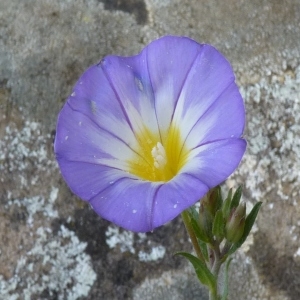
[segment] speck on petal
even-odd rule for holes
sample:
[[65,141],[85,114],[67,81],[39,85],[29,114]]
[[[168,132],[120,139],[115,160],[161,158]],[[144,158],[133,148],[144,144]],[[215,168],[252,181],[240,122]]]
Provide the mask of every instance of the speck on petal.
[[245,151],[246,143],[242,137],[245,120],[245,111],[243,101],[237,87],[232,69],[227,60],[213,46],[200,44],[186,37],[166,36],[152,42],[137,55],[131,57],[107,56],[100,63],[89,68],[80,78],[67,102],[59,114],[54,148],[63,177],[73,192],[90,203],[96,212],[104,218],[126,229],[138,232],[147,232],[171,220],[202,197],[211,188],[225,180],[237,167]]

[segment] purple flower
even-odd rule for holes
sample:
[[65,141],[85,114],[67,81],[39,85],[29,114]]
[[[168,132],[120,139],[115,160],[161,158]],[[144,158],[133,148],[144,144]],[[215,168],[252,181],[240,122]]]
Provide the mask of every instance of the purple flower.
[[72,191],[84,200],[88,201],[100,216],[126,229],[138,232],[147,232],[171,220],[206,194],[208,190],[224,181],[237,167],[245,151],[246,143],[242,136],[245,119],[244,103],[235,83],[233,71],[227,60],[212,46],[198,43],[186,37],[166,36],[154,41],[144,48],[140,54],[131,57],[107,56],[100,63],[89,68],[81,77],[75,86],[73,92],[59,114],[55,144],[55,152],[63,176]]

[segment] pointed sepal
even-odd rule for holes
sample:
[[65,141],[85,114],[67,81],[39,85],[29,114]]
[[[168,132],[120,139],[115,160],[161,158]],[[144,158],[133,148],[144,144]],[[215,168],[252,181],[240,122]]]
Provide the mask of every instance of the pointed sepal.
[[232,209],[238,207],[239,205],[242,194],[242,186],[239,186],[235,192],[233,196],[231,202],[230,207],[231,211]]
[[212,230],[213,235],[219,240],[221,240],[224,238],[225,230],[225,226],[223,214],[222,210],[221,209],[217,211],[214,220]]

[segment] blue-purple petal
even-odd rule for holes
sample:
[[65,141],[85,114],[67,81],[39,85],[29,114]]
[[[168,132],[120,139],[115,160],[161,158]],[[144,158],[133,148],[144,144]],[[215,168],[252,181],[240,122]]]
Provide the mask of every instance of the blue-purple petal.
[[143,50],[147,53],[148,71],[149,69],[150,78],[154,93],[155,103],[155,108],[158,124],[161,131],[168,127],[172,120],[177,103],[188,76],[203,46],[188,38],[184,37],[179,37],[167,36],[151,43]]
[[107,184],[107,188],[90,200],[90,203],[96,212],[104,218],[126,229],[136,232],[147,232],[153,230],[153,200],[157,189],[160,185],[158,183],[154,183],[126,178],[122,178],[114,183]]
[[188,116],[182,120],[182,127],[186,138],[185,142],[191,149],[203,144],[217,140],[232,138],[239,138],[243,133],[245,121],[245,110],[243,100],[234,81],[223,92],[199,118],[191,129],[190,125],[192,117],[187,113]]
[[221,183],[228,178],[231,173],[237,168],[245,152],[247,144],[245,140],[240,138],[229,138],[216,141],[202,145],[194,149],[191,153],[192,157],[188,163],[183,168],[182,172],[192,174],[198,178],[202,182],[211,188]]
[[162,185],[158,190],[153,201],[154,206],[153,213],[152,227],[155,228],[160,226],[168,222],[176,217],[180,213],[194,204],[204,196],[209,190],[207,185],[205,184],[192,174],[185,173],[181,173],[174,178],[170,181]]

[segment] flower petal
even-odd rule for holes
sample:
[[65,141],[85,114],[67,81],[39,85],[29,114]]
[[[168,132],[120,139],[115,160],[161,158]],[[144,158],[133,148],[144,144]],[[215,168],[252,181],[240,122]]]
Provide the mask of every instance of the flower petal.
[[111,183],[123,176],[132,177],[127,172],[127,159],[132,156],[133,151],[126,143],[100,127],[84,114],[82,112],[74,111],[70,105],[66,104],[62,110],[59,117],[55,142],[55,152],[62,174],[72,191],[85,200],[88,200]]
[[101,61],[100,65],[116,96],[128,121],[128,122],[134,133],[139,133],[146,127],[153,132],[158,132],[158,128],[156,116],[154,108],[154,101],[153,92],[150,80],[146,58],[146,52],[142,51],[138,56],[128,57],[108,56]]
[[124,178],[118,181],[93,198],[90,202],[96,212],[106,219],[128,230],[139,232],[148,232],[172,220],[182,212],[201,198],[208,192],[208,187],[196,178],[188,174],[181,174],[175,179],[165,184],[145,182],[137,180],[132,180]]
[[232,138],[230,139],[225,139],[205,144],[196,148],[191,152],[189,161],[181,171],[184,173],[190,174],[198,178],[202,182],[210,188],[211,188],[223,182],[238,166],[245,152],[247,143],[244,139]]
[[155,99],[155,108],[158,124],[161,132],[163,135],[171,122],[177,102],[188,75],[202,47],[203,46],[188,38],[184,37],[167,36],[149,44],[145,51],[147,51],[147,59],[149,72]]
[[88,201],[94,197],[98,195],[109,186],[112,185],[119,180],[123,178],[130,178],[127,173],[109,167],[96,164],[88,163],[89,162],[72,161],[61,158],[59,162],[63,177],[72,191],[74,193],[84,200]]
[[194,204],[204,196],[208,191],[208,187],[196,177],[190,174],[186,173],[181,173],[172,180],[159,187],[154,199],[154,203],[152,226],[154,228],[160,226],[173,219],[177,216],[183,211]]
[[[217,140],[238,137],[242,135],[244,129],[245,119],[245,110],[242,98],[235,83],[233,81],[224,91],[210,106],[194,125],[192,125],[196,116],[195,110],[189,110],[182,121],[182,126],[186,140],[186,145],[191,149],[203,144]],[[189,128],[191,132],[188,132]]]
[[[200,52],[196,58],[183,86],[174,114],[173,121],[176,126],[181,125],[183,136],[187,136],[198,121],[220,97],[229,103],[231,103],[231,96],[237,97],[239,94],[238,89],[234,82],[235,79],[233,71],[228,61],[213,47],[209,45],[202,45]],[[199,134],[198,141],[203,137]],[[238,96],[238,101],[240,101],[242,97]]]
[[90,203],[96,212],[104,218],[128,230],[136,232],[145,232],[153,230],[152,220],[153,218],[153,201],[156,191],[160,184],[126,178],[123,178],[109,186],[99,194],[90,200]]
[[[107,78],[100,65],[99,64],[89,68],[81,77],[75,86],[72,94],[68,99],[67,103],[71,106],[73,110],[81,113],[87,117],[101,128],[132,145],[136,142],[135,136],[130,127],[130,123],[125,112]],[[62,119],[67,116],[59,118]]]
[[69,104],[65,105],[60,114],[57,129],[57,134],[55,142],[55,152],[56,150],[58,161],[62,156],[69,160],[85,162],[97,164],[102,164],[104,160],[106,162],[111,161],[111,166],[116,166],[117,162],[121,170],[126,170],[125,165],[126,160],[131,157],[134,152],[126,142],[115,136],[110,132],[102,128],[81,112],[75,111]]

